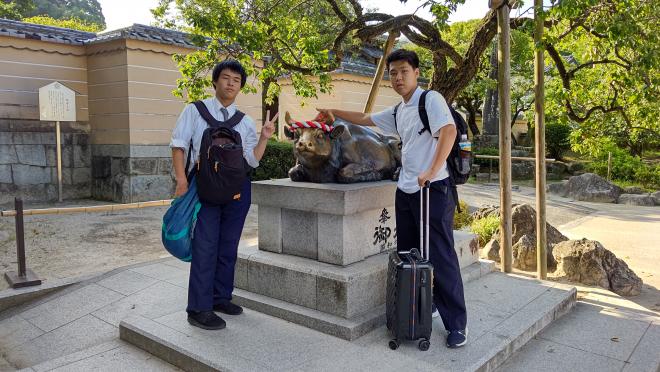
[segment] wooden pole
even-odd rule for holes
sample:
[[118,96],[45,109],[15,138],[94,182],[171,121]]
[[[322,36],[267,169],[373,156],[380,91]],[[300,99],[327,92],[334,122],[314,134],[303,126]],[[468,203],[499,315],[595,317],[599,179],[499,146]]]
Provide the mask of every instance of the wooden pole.
[[62,202],[63,198],[62,197],[62,165],[61,142],[61,137],[60,122],[56,120],[56,144],[57,166],[58,190],[58,202]]
[[27,268],[26,259],[24,233],[23,208],[23,201],[19,198],[15,198],[15,219],[16,241],[17,250],[18,272],[5,272],[5,278],[11,288],[19,288],[37,285],[41,285],[41,281],[33,271]]
[[545,153],[545,134],[544,111],[544,49],[541,45],[544,26],[543,23],[543,0],[535,0],[535,30],[534,37],[536,46],[534,63],[535,69],[535,144],[536,166],[536,199],[537,273],[538,278],[543,280],[547,279],[547,255],[546,206],[546,174]]
[[607,171],[607,180],[610,181],[611,181],[611,152],[608,152],[608,156]]
[[389,34],[389,35],[384,48],[383,55],[380,59],[377,68],[367,100],[365,104],[363,112],[367,113],[371,112],[376,99],[380,84],[382,80],[384,73],[386,65],[386,59],[393,47],[395,41],[398,36],[398,32],[392,31]]
[[510,95],[510,23],[509,16],[510,8],[507,3],[498,8],[498,85],[499,107],[499,148],[501,161],[499,165],[500,183],[500,209],[501,213],[500,228],[500,244],[501,270],[508,273],[512,271],[512,236],[511,161],[511,133],[510,118],[511,114]]
[[[33,209],[22,211],[22,215],[38,215],[61,214],[84,213],[106,212],[110,212],[129,209],[138,209],[152,207],[169,206],[173,199],[167,199],[165,200],[161,200],[121,204],[101,205],[97,206],[81,207],[52,208],[42,209]],[[0,217],[10,217],[18,215],[16,210],[6,210],[0,212]]]

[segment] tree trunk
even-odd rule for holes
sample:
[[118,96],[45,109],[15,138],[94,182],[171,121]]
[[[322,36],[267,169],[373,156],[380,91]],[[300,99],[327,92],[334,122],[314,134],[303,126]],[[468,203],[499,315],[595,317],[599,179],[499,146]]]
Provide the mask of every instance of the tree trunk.
[[[262,95],[262,125],[268,119],[274,117],[277,113],[279,109],[279,97],[275,97],[272,104],[270,105],[267,104],[266,101],[268,89],[270,84],[275,82],[275,79],[271,78],[266,80],[263,84]],[[275,133],[279,133],[278,123],[276,122],[276,128]],[[266,118],[268,110],[270,113],[270,118]]]
[[[483,116],[483,126],[484,134],[491,135],[498,135],[499,129],[498,99],[498,94],[497,89],[488,89],[486,93],[486,97],[484,105]],[[497,81],[497,48],[495,44],[493,44],[490,61],[491,65],[491,70],[488,77]]]
[[473,135],[474,136],[479,135],[480,133],[478,126],[477,128],[476,120],[476,116],[478,105],[476,104],[472,101],[468,101],[466,106],[464,106],[467,112],[467,123],[469,128]]

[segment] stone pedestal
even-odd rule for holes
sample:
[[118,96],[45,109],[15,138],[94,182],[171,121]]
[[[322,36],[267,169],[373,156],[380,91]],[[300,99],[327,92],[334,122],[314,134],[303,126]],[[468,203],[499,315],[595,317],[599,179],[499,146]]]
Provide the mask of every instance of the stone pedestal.
[[316,260],[327,263],[344,266],[361,261],[368,257],[396,247],[394,212],[394,196],[397,185],[391,181],[351,184],[318,184],[293,182],[287,179],[270,181],[253,182],[252,203],[259,205],[259,249],[276,253],[282,253]]
[[[252,202],[259,207],[258,220],[259,240],[257,246],[240,249],[236,268],[235,293],[236,301],[248,307],[330,334],[350,340],[358,337],[383,323],[385,318],[385,297],[388,253],[395,248],[394,194],[397,186],[392,181],[352,184],[325,184],[295,183],[287,179],[255,182],[252,188]],[[463,232],[455,232],[455,247],[461,267],[466,269],[464,280],[477,278],[491,270],[493,266],[477,262],[477,244],[474,235]]]

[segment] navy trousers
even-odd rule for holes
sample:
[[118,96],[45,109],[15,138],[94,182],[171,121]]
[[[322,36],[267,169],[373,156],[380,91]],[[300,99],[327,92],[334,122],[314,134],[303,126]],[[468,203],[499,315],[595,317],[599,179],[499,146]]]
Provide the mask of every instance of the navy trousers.
[[224,205],[216,206],[203,204],[198,214],[192,242],[192,257],[189,280],[187,312],[212,311],[213,305],[221,302],[231,300],[234,283],[234,272],[237,255],[237,249],[244,224],[251,202],[251,184],[249,178],[243,186],[240,200],[230,202]]
[[[430,195],[429,222],[429,258],[434,268],[433,293],[433,300],[439,312],[446,330],[462,330],[466,328],[467,316],[464,298],[464,292],[458,259],[454,249],[453,230],[453,218],[456,205],[449,187],[449,180],[445,179],[431,183]],[[420,243],[420,192],[409,194],[397,189],[395,203],[395,210],[397,234],[397,250],[402,251],[417,248],[421,250]]]

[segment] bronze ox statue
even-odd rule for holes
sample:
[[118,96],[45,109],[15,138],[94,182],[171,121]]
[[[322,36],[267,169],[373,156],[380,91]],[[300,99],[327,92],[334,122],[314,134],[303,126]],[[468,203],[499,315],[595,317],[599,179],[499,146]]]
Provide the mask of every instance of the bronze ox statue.
[[317,117],[315,121],[301,122],[293,120],[286,111],[285,119],[289,127],[285,128],[285,132],[288,137],[294,140],[294,154],[297,164],[289,170],[288,175],[292,181],[301,182],[330,183],[334,182],[343,183],[350,183],[381,180],[388,179],[397,180],[401,164],[400,140],[395,137],[385,136],[369,128],[356,125],[340,120],[330,123],[322,117]]

